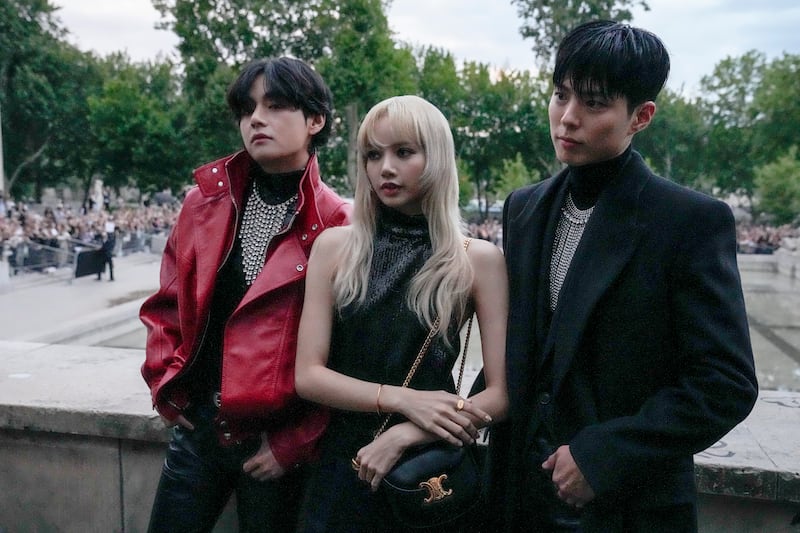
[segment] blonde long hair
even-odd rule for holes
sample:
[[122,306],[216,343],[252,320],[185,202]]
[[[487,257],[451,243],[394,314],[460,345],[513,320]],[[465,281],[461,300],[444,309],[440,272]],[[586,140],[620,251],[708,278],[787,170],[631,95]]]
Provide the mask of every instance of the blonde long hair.
[[341,250],[340,261],[333,278],[333,292],[337,306],[341,308],[354,302],[363,303],[366,298],[368,277],[373,255],[373,244],[379,200],[372,190],[366,172],[366,155],[369,149],[379,146],[374,137],[376,123],[386,117],[397,136],[423,147],[426,163],[419,181],[422,194],[421,209],[427,221],[433,253],[412,280],[406,299],[409,307],[429,329],[437,316],[441,319],[437,334],[447,340],[446,333],[451,320],[457,319],[459,324],[464,320],[473,279],[473,271],[463,246],[464,239],[463,224],[458,205],[458,179],[453,138],[447,120],[438,108],[422,98],[410,95],[389,98],[377,104],[366,114],[358,133],[358,169],[350,237]]

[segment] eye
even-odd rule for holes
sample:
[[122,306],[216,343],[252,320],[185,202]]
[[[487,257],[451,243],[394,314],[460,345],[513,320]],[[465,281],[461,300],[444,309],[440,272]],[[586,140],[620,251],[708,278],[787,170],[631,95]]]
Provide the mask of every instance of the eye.
[[296,108],[288,100],[282,97],[276,95],[272,96],[268,95],[265,99],[265,104],[268,109],[277,111],[284,110],[293,110]]
[[252,115],[255,110],[256,104],[254,100],[247,98],[242,104],[240,110],[240,116],[247,116]]
[[608,102],[604,98],[598,97],[588,97],[584,99],[584,104],[588,109],[598,110],[606,108],[608,106]]
[[380,151],[374,149],[370,149],[369,151],[368,149],[365,155],[366,159],[371,161],[375,161],[380,159],[382,155]]
[[413,156],[416,152],[416,150],[406,146],[397,149],[397,155],[402,158],[407,158]]

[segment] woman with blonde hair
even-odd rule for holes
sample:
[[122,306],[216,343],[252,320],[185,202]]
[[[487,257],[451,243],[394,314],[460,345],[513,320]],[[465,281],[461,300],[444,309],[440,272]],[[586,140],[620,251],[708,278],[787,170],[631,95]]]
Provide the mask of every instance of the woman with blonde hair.
[[[406,450],[441,439],[458,446],[473,444],[480,428],[505,417],[507,402],[504,357],[508,293],[504,260],[498,248],[485,241],[466,239],[458,206],[458,180],[453,139],[447,120],[434,105],[417,96],[397,96],[378,103],[366,114],[358,134],[359,165],[352,225],[326,230],[314,243],[308,266],[304,307],[300,323],[295,380],[300,397],[331,407],[331,421],[321,444],[321,457],[309,480],[301,520],[300,531],[373,531],[396,530],[398,525],[376,491],[381,481]],[[486,388],[467,400],[456,394],[452,372],[460,348],[459,331],[474,310],[480,327]],[[431,329],[435,335],[408,388],[401,386]],[[394,413],[384,433],[373,439],[374,433],[387,413]]]

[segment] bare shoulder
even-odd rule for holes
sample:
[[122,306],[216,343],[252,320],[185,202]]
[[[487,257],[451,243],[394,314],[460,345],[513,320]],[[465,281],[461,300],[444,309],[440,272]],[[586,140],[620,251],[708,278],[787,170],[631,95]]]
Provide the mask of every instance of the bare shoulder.
[[499,247],[488,241],[481,239],[473,238],[467,250],[467,254],[474,268],[478,271],[483,268],[495,268],[499,266],[504,266],[504,258],[502,252]]
[[322,249],[326,250],[330,250],[342,245],[350,235],[351,230],[350,226],[333,226],[327,228],[318,236],[313,245],[313,249],[318,250]]

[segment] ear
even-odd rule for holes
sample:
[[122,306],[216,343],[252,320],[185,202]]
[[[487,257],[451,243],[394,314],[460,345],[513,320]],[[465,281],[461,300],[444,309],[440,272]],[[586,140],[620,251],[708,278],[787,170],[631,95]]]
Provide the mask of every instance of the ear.
[[656,112],[656,104],[652,101],[648,101],[639,105],[633,114],[630,127],[630,134],[635,134],[649,126]]
[[313,136],[317,134],[325,126],[326,120],[325,115],[313,115],[308,118],[308,126],[309,134]]

